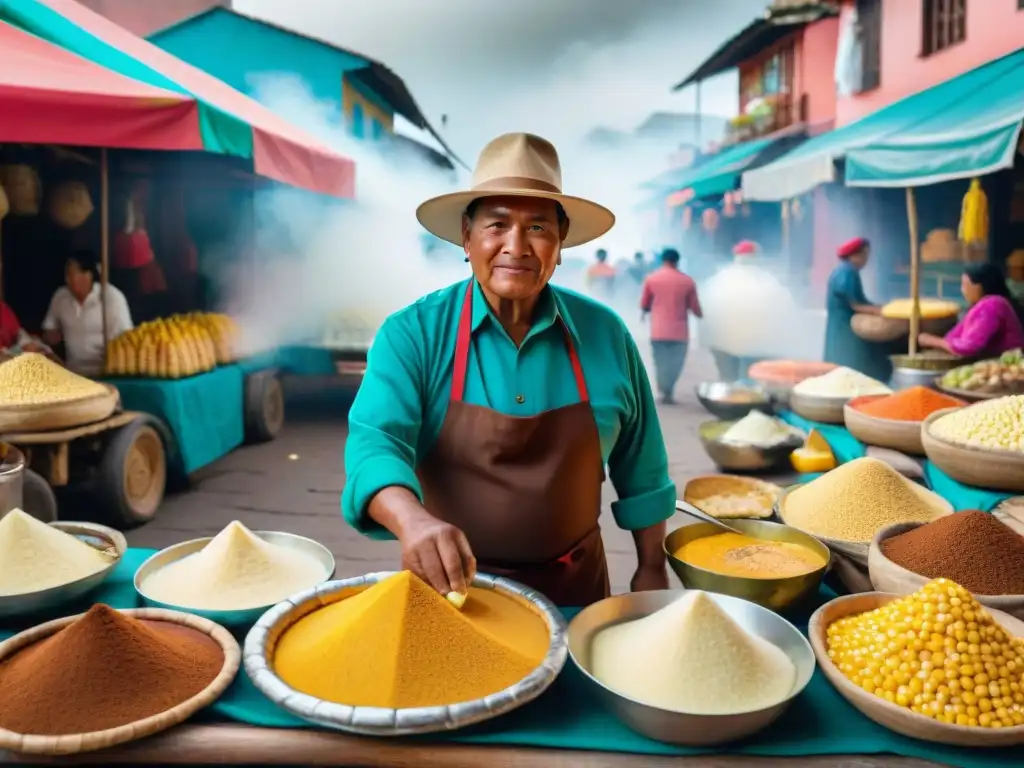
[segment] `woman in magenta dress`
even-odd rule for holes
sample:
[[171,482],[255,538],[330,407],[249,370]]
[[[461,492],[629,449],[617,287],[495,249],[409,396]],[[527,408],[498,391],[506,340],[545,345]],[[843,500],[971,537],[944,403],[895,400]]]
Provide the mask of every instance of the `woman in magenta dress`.
[[944,337],[921,333],[918,340],[921,347],[941,350],[960,357],[983,358],[997,357],[1004,352],[1024,347],[1024,326],[1021,319],[1021,309],[1010,295],[1003,272],[996,265],[987,262],[966,266],[961,281],[961,293],[970,306],[962,320]]

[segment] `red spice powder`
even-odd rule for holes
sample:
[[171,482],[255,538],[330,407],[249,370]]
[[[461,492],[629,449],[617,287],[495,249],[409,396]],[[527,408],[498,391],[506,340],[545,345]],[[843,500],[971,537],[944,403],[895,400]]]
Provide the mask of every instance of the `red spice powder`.
[[852,404],[856,410],[877,418],[901,421],[922,421],[934,412],[944,409],[965,406],[964,402],[922,386],[915,386],[886,396],[875,398]]
[[94,605],[85,615],[55,634],[21,650],[0,663],[0,727],[22,734],[55,735],[75,734],[115,728],[170,709],[204,690],[219,674],[225,659],[220,645],[201,632],[170,623],[136,620],[104,605]]

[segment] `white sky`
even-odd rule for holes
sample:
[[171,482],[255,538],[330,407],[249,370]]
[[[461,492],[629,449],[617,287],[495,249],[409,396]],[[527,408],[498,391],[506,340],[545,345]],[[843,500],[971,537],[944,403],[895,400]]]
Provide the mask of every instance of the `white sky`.
[[[673,94],[670,87],[689,73],[726,39],[740,30],[764,10],[766,0],[480,0],[234,0],[236,9],[366,54],[385,63],[406,81],[427,117],[440,129],[440,115],[448,114],[448,128],[443,132],[456,152],[471,163],[484,143],[500,132],[531,130],[557,142],[576,138],[599,124],[629,130],[655,111],[695,112],[694,88]],[[734,72],[707,81],[702,88],[702,108],[705,113],[730,116],[736,113],[737,89]]]

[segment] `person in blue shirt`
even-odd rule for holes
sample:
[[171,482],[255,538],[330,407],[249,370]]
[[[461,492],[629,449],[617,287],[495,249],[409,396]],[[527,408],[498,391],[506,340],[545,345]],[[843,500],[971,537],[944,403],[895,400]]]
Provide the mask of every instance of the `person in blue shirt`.
[[880,315],[880,307],[869,302],[865,294],[860,273],[867,263],[870,255],[870,244],[867,239],[858,237],[844,243],[836,252],[840,262],[829,277],[827,288],[827,317],[824,361],[854,369],[885,383],[891,376],[891,366],[885,354],[887,348],[863,340],[852,330],[851,322],[855,313]]
[[477,570],[518,580],[563,606],[585,606],[609,595],[608,569],[599,526],[602,485],[607,472],[618,494],[611,511],[618,525],[632,532],[639,561],[630,585],[635,591],[668,588],[663,542],[666,520],[673,514],[676,496],[649,381],[636,344],[616,313],[594,300],[548,284],[565,248],[592,241],[610,230],[615,216],[597,203],[561,194],[561,175],[556,148],[540,137],[519,133],[497,137],[481,152],[471,190],[428,200],[416,211],[420,223],[439,238],[462,245],[472,270],[471,278],[426,296],[385,320],[370,351],[365,376],[350,413],[341,510],[347,522],[372,538],[398,538],[404,565],[442,593],[465,591]]

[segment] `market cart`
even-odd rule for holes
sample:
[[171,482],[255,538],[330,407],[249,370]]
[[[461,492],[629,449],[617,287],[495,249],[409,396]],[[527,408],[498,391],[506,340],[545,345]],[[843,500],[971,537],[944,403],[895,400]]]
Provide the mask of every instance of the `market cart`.
[[45,521],[58,520],[58,499],[53,489],[67,490],[97,512],[93,515],[118,528],[130,527],[146,522],[154,517],[163,499],[167,481],[166,444],[168,438],[166,426],[154,417],[134,411],[120,411],[98,422],[57,430],[14,432],[0,435],[0,441],[13,445],[21,450],[29,467],[24,474],[24,506],[33,516]]

